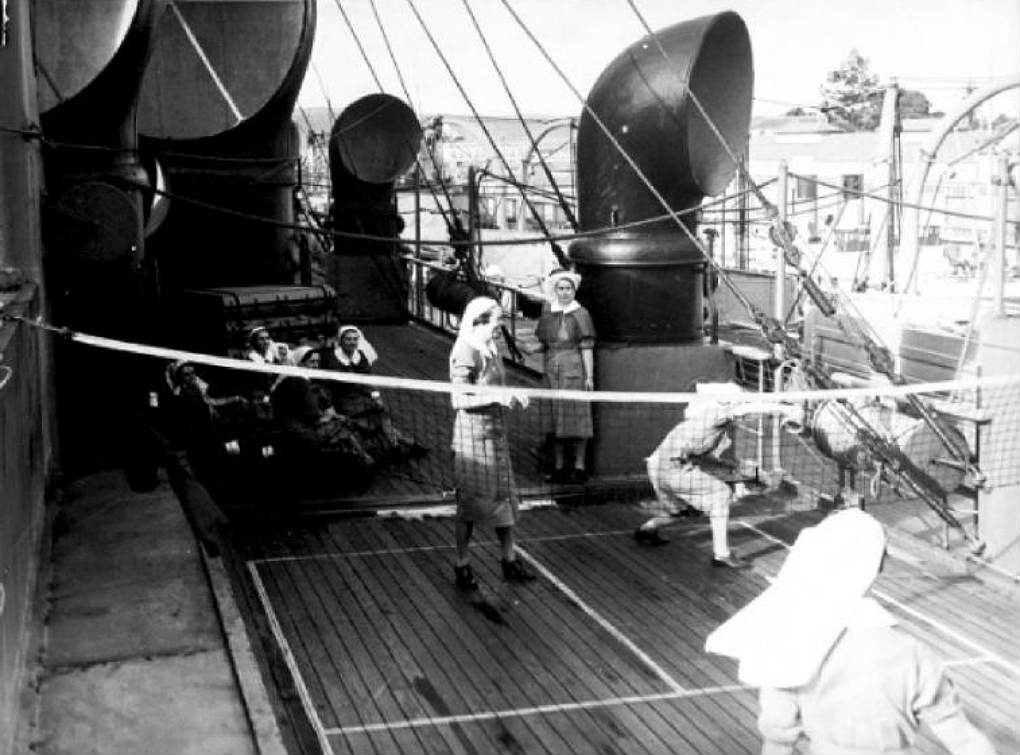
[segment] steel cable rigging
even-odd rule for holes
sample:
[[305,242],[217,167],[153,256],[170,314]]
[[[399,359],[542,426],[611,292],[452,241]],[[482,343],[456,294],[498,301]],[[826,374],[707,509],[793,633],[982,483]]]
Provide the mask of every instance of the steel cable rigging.
[[[440,200],[432,182],[427,180],[426,185],[441,216],[449,234],[451,241],[467,239],[467,234],[454,207],[452,199],[442,179],[441,170],[432,151],[425,150],[431,161],[446,203],[446,208]],[[339,0],[335,0],[338,9],[359,50],[360,54],[380,92],[386,91],[369,57],[353,24]],[[376,12],[376,19],[380,26],[386,46],[391,52],[391,57],[406,98],[410,104],[410,97],[389,43],[388,38]],[[415,164],[419,176],[427,176],[417,156],[418,150],[411,150],[416,153]],[[373,13],[375,8],[373,3]]]
[[[931,486],[926,476],[897,448],[885,442],[853,405],[846,404],[845,409],[856,431],[895,482],[900,482],[922,499],[944,521],[960,531],[976,549],[981,545],[966,531],[948,508],[944,492]],[[732,151],[696,96],[686,87],[696,108],[761,202],[775,218],[775,241],[781,244],[785,258],[789,257],[809,295],[827,317],[837,313],[833,304],[796,263],[799,253],[793,246],[790,229],[748,174],[746,168]],[[691,230],[680,221],[676,213],[670,215],[738,301],[743,305],[768,339],[791,354],[800,354],[800,349],[777,319],[769,316],[748,299],[707,251]],[[579,101],[613,146],[664,209],[670,211],[668,203],[610,131],[512,7],[509,0],[501,0],[502,4]],[[879,373],[895,376],[890,350],[864,331],[858,322],[857,326],[873,366]],[[966,451],[957,447],[939,428],[927,407],[911,396],[910,402],[948,450],[970,471],[975,469]],[[677,70],[660,42],[631,0],[627,0],[672,70]],[[825,371],[813,365],[804,365],[815,384],[825,387],[831,385],[831,379]],[[846,327],[842,317],[837,322]]]
[[530,144],[540,163],[560,206],[572,229],[577,232],[579,226],[575,216],[557,184],[532,132],[527,123],[497,60],[479,23],[467,0],[461,0],[469,16],[496,74],[500,80],[517,117],[528,138]]
[[[493,150],[509,176],[513,176],[513,171],[508,161],[496,142],[470,97],[466,91],[425,21],[421,15],[413,0],[406,0],[427,38],[443,64]],[[564,252],[552,239],[552,235],[537,209],[525,192],[521,191],[521,196],[536,222],[541,233],[550,244],[552,251],[560,265],[565,268],[570,268],[570,263]]]

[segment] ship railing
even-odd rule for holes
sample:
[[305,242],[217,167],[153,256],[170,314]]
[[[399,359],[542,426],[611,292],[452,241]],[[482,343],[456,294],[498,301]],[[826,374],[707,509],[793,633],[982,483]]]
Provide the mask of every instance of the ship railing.
[[[458,332],[459,317],[433,305],[428,299],[426,288],[432,276],[449,273],[454,269],[452,265],[409,255],[404,255],[408,273],[408,309],[415,320],[455,336]],[[506,315],[506,326],[512,339],[517,343],[533,341],[537,318],[526,317],[521,310],[521,302],[528,294],[524,289],[509,283],[487,278],[486,283],[499,300]],[[515,354],[507,349],[506,356],[521,367],[536,372],[541,372],[541,355]]]

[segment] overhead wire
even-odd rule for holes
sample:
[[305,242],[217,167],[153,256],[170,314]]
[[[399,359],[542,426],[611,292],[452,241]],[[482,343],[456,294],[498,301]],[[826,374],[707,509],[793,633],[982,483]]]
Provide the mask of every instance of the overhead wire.
[[[794,247],[789,224],[777,211],[774,228],[776,241],[781,245],[784,255],[800,275],[802,284],[822,311],[834,315],[841,329],[849,336],[852,329],[861,339],[868,354],[872,368],[895,382],[902,382],[902,378],[896,370],[891,352],[883,339],[863,316],[849,322],[839,316],[831,301],[817,287],[812,278],[807,278],[799,265],[800,252]],[[913,470],[907,458],[881,442],[881,434],[876,432],[854,406],[844,407],[857,421],[859,432],[878,442],[870,445],[879,457],[895,465],[894,476],[916,493],[946,522],[955,526],[971,542],[970,536],[947,508],[944,494],[940,496],[933,490],[929,490],[920,470]],[[970,458],[969,452],[946,434],[925,404],[915,397],[909,397],[910,404],[932,430],[946,449],[977,479],[984,478]],[[690,86],[684,82],[689,97],[722,147],[730,157],[739,172],[750,181],[750,176],[742,161],[738,159]],[[742,302],[759,324],[766,336],[777,339],[784,349],[793,344],[776,318],[767,318],[746,297]],[[632,0],[626,0],[672,70],[678,70],[655,33],[648,24]],[[766,206],[771,205],[762,192],[757,190],[759,201]],[[816,381],[825,374],[813,369]],[[736,295],[737,287],[729,281],[728,286]],[[902,468],[910,470],[905,476],[898,470]],[[722,272],[719,279],[725,281],[726,273]]]
[[[432,149],[426,149],[445,201],[446,207],[440,202],[439,197],[431,181],[425,183],[451,237],[464,238],[467,234],[463,227],[451,196],[442,178],[442,170]],[[389,37],[374,0],[370,0],[371,8],[378,28],[388,53],[402,91],[408,104],[413,106],[413,101]],[[426,175],[425,171],[418,156],[419,151],[415,149],[415,164],[419,178]],[[377,80],[378,87],[383,91],[382,86]]]
[[380,32],[400,85],[410,106],[415,107],[409,91],[402,74],[401,68],[397,60],[388,35],[377,8],[375,0],[369,0],[369,4]]
[[[471,112],[494,152],[506,170],[508,175],[513,175],[513,170],[502,151],[499,147],[477,109],[432,33],[413,0],[406,0],[418,22]],[[552,240],[552,236],[540,214],[526,193],[522,192],[521,197],[536,221],[540,231],[546,238],[559,264],[565,268],[570,268],[570,262],[561,248]]]
[[[680,218],[679,213],[671,208],[668,202],[649,179],[615,137],[611,131],[569,79],[544,46],[510,4],[509,0],[500,0],[511,16],[536,47],[564,83],[568,87],[609,141],[669,216],[700,252],[708,265],[718,274],[720,279],[757,322],[766,316],[729,277],[718,262],[708,252],[704,245]],[[755,186],[755,192],[764,200],[764,196]]]
[[[378,90],[382,93],[387,92],[353,22],[344,9],[341,0],[334,1]],[[444,207],[430,182],[428,187],[452,239],[456,235],[464,235],[451,198],[445,187],[441,184],[449,212]],[[383,267],[381,261],[373,254],[371,259],[381,279],[397,300],[403,301],[404,297],[400,284]],[[410,97],[389,43],[388,36],[373,3],[372,8],[395,67],[400,83],[404,88],[405,96],[410,104]],[[405,139],[405,146],[414,156],[415,165],[420,177],[424,172],[418,158],[419,150],[418,145],[408,143]],[[364,116],[357,123],[347,125],[344,130],[355,127],[378,113],[386,105],[382,105],[374,111]],[[359,234],[364,241],[373,234]],[[336,229],[330,228],[333,238],[337,237]]]
[[527,123],[508,83],[497,61],[486,36],[469,4],[468,0],[461,0],[468,14],[491,63],[502,84],[518,120],[522,126],[532,148],[540,163],[560,206],[572,229],[576,231],[579,227],[576,217],[559,188],[532,132]]

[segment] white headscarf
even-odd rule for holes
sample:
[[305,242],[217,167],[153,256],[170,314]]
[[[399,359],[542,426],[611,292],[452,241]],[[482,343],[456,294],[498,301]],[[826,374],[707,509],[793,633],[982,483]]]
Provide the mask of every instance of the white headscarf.
[[570,281],[573,286],[575,297],[582,279],[580,275],[571,271],[562,269],[557,269],[549,273],[544,283],[544,294],[550,305],[551,312],[564,312],[569,313],[579,308],[579,304],[575,299],[566,305],[561,305],[556,294],[555,287],[559,281],[565,279]]
[[303,345],[297,347],[290,351],[290,359],[293,365],[300,366],[302,362],[314,349],[312,346]]
[[736,658],[739,662],[738,676],[742,682],[758,687],[795,688],[809,683],[845,629],[851,626],[889,626],[896,620],[872,599],[865,597],[877,575],[885,548],[885,534],[878,521],[860,509],[847,509],[831,515],[820,523],[801,532],[773,584],[707,637],[706,651]]
[[[185,360],[178,360],[168,365],[164,372],[165,381],[174,396],[179,396],[183,394],[187,386],[181,375],[182,370],[186,367],[191,367],[194,371],[194,364]],[[200,395],[205,399],[208,389],[208,384],[195,373],[193,377],[193,384]]]
[[[359,328],[350,324],[345,325],[341,325],[337,332],[337,345],[334,350],[334,354],[339,362],[345,366],[356,365],[360,363],[362,355],[371,367],[378,358],[378,354]],[[357,333],[359,337],[359,341],[358,346],[353,356],[348,356],[339,343],[344,333],[351,331]]]
[[490,335],[484,338],[478,338],[474,320],[487,311],[500,308],[499,303],[490,297],[476,297],[467,304],[461,316],[457,340],[466,342],[481,353],[486,358],[494,358],[498,352]]

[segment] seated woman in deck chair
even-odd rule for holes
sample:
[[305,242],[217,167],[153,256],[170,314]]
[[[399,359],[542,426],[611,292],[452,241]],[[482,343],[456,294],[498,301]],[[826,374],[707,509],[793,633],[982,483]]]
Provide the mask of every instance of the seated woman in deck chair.
[[[407,458],[418,458],[428,453],[428,448],[418,443],[395,427],[378,391],[368,386],[334,381],[329,384],[333,404],[339,412],[351,418],[357,424],[366,443],[374,455],[396,460]],[[322,369],[361,375],[371,374],[373,365],[377,359],[377,354],[360,329],[353,325],[344,325],[339,328],[337,337],[338,345],[333,349],[325,349],[322,354]]]
[[252,418],[249,414],[250,404],[244,397],[238,395],[219,397],[210,396],[208,383],[198,376],[194,364],[181,360],[169,364],[165,371],[166,392],[159,405],[169,410],[164,415],[167,425],[166,430],[172,443],[184,446],[199,440],[205,441],[228,436],[234,437],[239,426],[251,424]]
[[[327,394],[306,377],[290,376],[283,378],[273,390],[270,398],[276,425],[283,434],[293,462],[303,462],[322,453],[336,455],[343,464],[344,477],[368,475],[378,464],[363,444],[356,427],[350,419],[334,410]],[[312,369],[319,368],[320,353],[310,347],[304,346],[292,350],[295,365]]]

